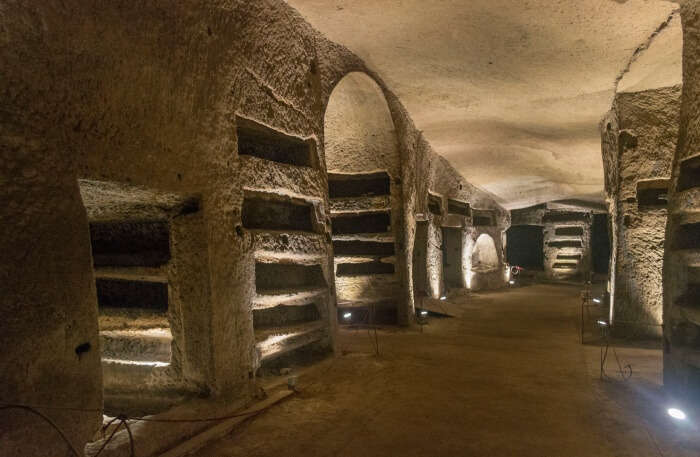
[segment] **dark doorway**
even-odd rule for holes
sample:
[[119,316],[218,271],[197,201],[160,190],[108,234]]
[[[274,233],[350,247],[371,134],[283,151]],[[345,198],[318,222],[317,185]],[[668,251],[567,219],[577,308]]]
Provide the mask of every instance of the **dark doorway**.
[[592,251],[593,269],[595,273],[603,274],[607,274],[609,269],[610,249],[610,242],[608,230],[608,214],[594,214],[592,230]]
[[542,226],[530,225],[517,225],[510,227],[507,231],[507,260],[509,264],[520,266],[527,269],[539,270],[543,270],[544,266],[543,245],[543,230]]
[[462,264],[462,245],[463,241],[462,230],[457,228],[442,227],[443,245],[443,264],[444,280],[447,288],[464,288],[464,279]]
[[428,296],[427,277],[427,254],[428,232],[428,221],[417,221],[416,226],[416,230],[414,242],[413,259],[413,278],[414,294],[417,296]]

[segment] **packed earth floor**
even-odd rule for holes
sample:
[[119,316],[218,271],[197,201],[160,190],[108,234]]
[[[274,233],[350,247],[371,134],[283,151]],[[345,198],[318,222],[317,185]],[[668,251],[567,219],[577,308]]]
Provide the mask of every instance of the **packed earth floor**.
[[580,344],[580,287],[569,285],[532,285],[504,291],[466,295],[450,299],[461,315],[454,318],[430,317],[423,330],[382,329],[378,332],[379,356],[367,330],[340,330],[340,355],[299,371],[298,394],[237,428],[232,434],[205,447],[195,455],[202,457],[229,456],[497,456],[569,457],[612,456],[700,456],[700,432],[692,423],[676,424],[665,414],[666,400],[661,389],[662,349],[617,347],[620,364],[632,366],[632,376],[624,381],[612,353],[606,364],[606,379],[600,380],[600,350],[596,343]]

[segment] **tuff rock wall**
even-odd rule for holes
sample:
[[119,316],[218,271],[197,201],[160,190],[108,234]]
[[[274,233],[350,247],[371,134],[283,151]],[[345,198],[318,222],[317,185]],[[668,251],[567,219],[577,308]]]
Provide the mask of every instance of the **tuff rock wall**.
[[[349,72],[364,72],[378,83],[390,109],[398,145],[402,227],[396,232],[396,265],[401,287],[397,308],[398,322],[408,323],[413,315],[411,268],[416,213],[426,213],[428,190],[467,201],[475,208],[492,209],[496,220],[486,229],[463,226],[465,233],[490,232],[499,247],[509,215],[488,195],[465,183],[446,162],[433,153],[398,100],[362,62],[344,48],[324,39],[282,1],[85,2],[48,0],[44,2],[5,4],[0,15],[0,61],[3,71],[0,87],[5,95],[0,118],[0,214],[5,224],[0,238],[2,299],[0,310],[0,398],[5,401],[93,409],[89,412],[57,411],[51,416],[79,449],[100,425],[103,396],[130,395],[136,377],[149,395],[201,395],[228,399],[249,397],[254,390],[257,367],[286,347],[275,338],[281,336],[292,348],[311,343],[332,348],[336,320],[329,203],[323,128],[324,110],[335,85]],[[154,318],[129,319],[130,331],[142,332],[141,325],[155,321],[169,330],[172,339],[170,364],[106,367],[101,352],[108,336],[100,326],[115,319],[97,306],[105,293],[95,279],[126,281],[130,293],[152,283],[162,292],[147,297],[167,298],[167,310]],[[166,231],[169,256],[155,266],[124,267],[124,256],[98,268],[94,235],[96,222],[119,223],[105,232],[111,241],[128,226],[130,235],[149,236]],[[0,447],[11,455],[63,455],[65,446],[31,416],[15,413],[0,418]],[[289,314],[279,307],[313,305],[316,312]],[[136,344],[159,353],[162,344],[145,337]],[[290,153],[281,157],[267,147],[282,140]],[[124,204],[106,220],[99,220],[105,206]],[[156,208],[157,215],[143,216],[144,205]],[[102,370],[117,389],[108,393]],[[146,223],[168,230],[143,231]],[[85,185],[98,188],[91,199]],[[307,150],[307,159],[289,160]],[[113,347],[135,346],[118,341]]]
[[610,268],[611,315],[616,333],[623,336],[638,337],[660,337],[662,328],[662,270],[663,264],[667,198],[672,159],[675,151],[678,131],[681,86],[674,86],[635,92],[623,92],[616,95],[612,109],[601,122],[602,147],[607,198],[611,220],[613,245]]
[[700,185],[700,158],[698,154],[700,143],[700,80],[697,75],[700,68],[700,2],[694,0],[681,3],[681,16],[683,24],[683,75],[678,142],[672,164],[670,189],[667,209],[668,215],[663,266],[663,297],[664,383],[676,396],[694,399],[697,405],[700,398],[700,284]]

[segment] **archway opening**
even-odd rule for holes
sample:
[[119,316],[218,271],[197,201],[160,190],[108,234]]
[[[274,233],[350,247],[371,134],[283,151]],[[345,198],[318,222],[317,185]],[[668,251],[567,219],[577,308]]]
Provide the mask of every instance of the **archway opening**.
[[487,234],[481,234],[477,239],[472,250],[471,269],[472,273],[489,273],[499,268],[499,259],[497,250],[493,238]]
[[510,227],[507,231],[507,245],[506,250],[508,264],[516,265],[529,270],[537,270],[541,271],[544,269],[543,232],[543,227],[536,225],[518,225]]
[[398,297],[402,296],[396,246],[398,231],[402,227],[401,212],[400,167],[398,141],[388,104],[381,89],[374,80],[364,73],[354,72],[345,76],[333,90],[324,116],[324,151],[329,183],[336,290],[338,301],[338,316],[341,324],[377,321],[395,322],[397,318]]
[[463,240],[462,231],[460,228],[442,227],[443,242],[442,246],[443,250],[443,267],[445,286],[449,289],[464,287],[464,277],[462,259],[462,248]]

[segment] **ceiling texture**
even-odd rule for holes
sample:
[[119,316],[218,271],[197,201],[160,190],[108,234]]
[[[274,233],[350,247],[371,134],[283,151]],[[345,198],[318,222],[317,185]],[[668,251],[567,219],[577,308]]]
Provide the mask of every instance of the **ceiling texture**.
[[563,198],[603,201],[603,177],[598,122],[610,107],[618,81],[628,90],[641,90],[680,80],[681,32],[677,15],[670,18],[678,4],[655,0],[288,0],[310,23],[330,39],[348,47],[377,72],[400,99],[435,150],[449,160],[468,181],[494,194],[505,207],[511,209]]

